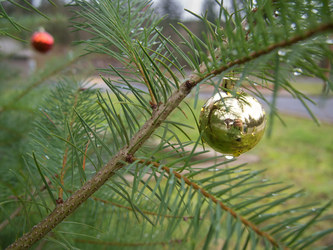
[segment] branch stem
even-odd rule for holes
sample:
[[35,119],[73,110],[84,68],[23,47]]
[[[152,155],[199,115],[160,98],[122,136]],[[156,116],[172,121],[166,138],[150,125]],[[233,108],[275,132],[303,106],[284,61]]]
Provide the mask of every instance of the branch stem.
[[267,233],[262,231],[254,224],[238,214],[233,210],[220,201],[214,196],[210,194],[195,183],[189,180],[189,179],[175,171],[171,171],[167,166],[162,166],[158,163],[141,159],[133,158],[133,160],[146,165],[151,165],[155,167],[156,168],[160,168],[161,166],[161,169],[166,171],[169,175],[174,174],[175,177],[180,180],[183,179],[185,183],[189,186],[192,186],[195,190],[200,191],[202,195],[211,200],[216,204],[218,205],[224,210],[228,212],[235,218],[240,220],[245,226],[249,227],[259,235],[269,240],[274,246],[278,247],[279,245],[275,239],[270,235]]
[[[64,186],[64,179],[66,171],[67,159],[68,155],[68,151],[69,149],[67,145],[64,154],[62,163],[62,167],[60,177],[60,181],[63,186]],[[78,97],[80,90],[79,88],[77,92],[76,91],[73,107],[73,111],[71,115],[72,117],[69,127],[69,129],[71,129],[74,123],[75,119],[75,113],[74,111],[77,106]],[[61,186],[59,193],[58,198],[62,199],[63,195],[63,191],[64,191]],[[68,142],[70,139],[70,135],[68,135],[67,140]],[[69,134],[72,132],[68,131]]]

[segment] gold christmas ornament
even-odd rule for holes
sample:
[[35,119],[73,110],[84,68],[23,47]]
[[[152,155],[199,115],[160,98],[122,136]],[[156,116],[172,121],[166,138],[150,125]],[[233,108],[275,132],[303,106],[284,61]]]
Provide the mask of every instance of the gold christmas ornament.
[[235,96],[228,92],[223,91],[211,97],[202,107],[199,120],[203,140],[212,148],[216,151],[221,153],[230,158],[239,156],[243,153],[248,151],[254,147],[260,140],[264,134],[266,122],[265,112],[261,104],[252,96],[243,92],[236,96]]

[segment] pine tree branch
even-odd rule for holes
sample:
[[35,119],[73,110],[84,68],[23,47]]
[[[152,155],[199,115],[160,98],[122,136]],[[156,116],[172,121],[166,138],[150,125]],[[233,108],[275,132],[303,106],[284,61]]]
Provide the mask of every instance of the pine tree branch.
[[[67,160],[69,148],[67,145],[66,147],[63,158],[62,164],[62,168],[60,172],[60,182],[64,187],[64,178],[66,171]],[[73,129],[72,128],[73,124],[75,121],[75,114],[74,110],[76,109],[78,100],[78,97],[80,90],[79,88],[75,94],[74,99],[73,110],[72,115],[71,113],[72,118],[70,122],[69,128]],[[58,199],[62,200],[63,195],[63,191],[64,191],[62,187],[60,187],[59,193],[58,195]],[[68,134],[67,141],[70,140],[70,135],[69,136]]]
[[169,175],[174,174],[175,177],[180,180],[183,179],[185,183],[189,186],[192,186],[195,190],[200,191],[202,195],[211,200],[216,204],[220,206],[221,208],[222,209],[228,212],[236,219],[240,219],[240,220],[245,226],[249,227],[259,235],[265,238],[275,246],[278,247],[282,244],[281,243],[279,244],[272,236],[265,232],[260,230],[257,226],[243,217],[238,214],[233,210],[220,201],[214,196],[210,194],[205,190],[201,188],[195,183],[190,181],[189,179],[175,171],[171,171],[167,166],[162,166],[158,163],[141,159],[133,158],[133,161],[136,161],[143,164],[155,166],[153,167],[158,168],[162,167],[161,168],[161,169],[166,171]]
[[191,91],[195,86],[205,79],[218,75],[236,65],[241,65],[256,59],[271,52],[276,49],[287,47],[309,38],[317,34],[333,29],[333,23],[328,23],[317,26],[307,31],[302,35],[298,35],[286,40],[269,46],[265,49],[251,53],[250,56],[246,57],[230,62],[226,65],[221,67],[201,76],[197,74],[191,74],[190,79],[181,84],[178,90],[174,91],[165,104],[161,104],[153,113],[151,117],[132,138],[129,144],[120,149],[116,155],[98,172],[88,181],[69,198],[61,204],[57,205],[52,213],[28,232],[8,247],[14,249],[28,248],[42,238],[72,213],[104,184],[108,179],[114,175],[116,171],[123,167],[126,163],[126,159],[127,155],[133,155],[161,124],[170,114],[173,110],[177,108],[182,101]]
[[146,86],[147,86],[151,99],[152,105],[157,105],[157,102],[155,98],[151,88],[148,81],[149,81],[145,75],[141,66],[138,62],[137,58],[133,53],[133,58],[134,62],[136,65],[144,81]]
[[[192,74],[190,78],[193,82],[197,82],[203,80],[212,76],[218,75],[236,65],[241,65],[258,58],[273,51],[273,50],[288,47],[299,42],[307,39],[319,33],[325,32],[333,29],[333,23],[326,23],[318,26],[306,31],[301,35],[297,35],[292,37],[288,40],[284,40],[278,43],[273,44],[261,50],[255,51],[249,54],[249,56],[237,59],[228,63],[228,64],[214,70],[209,73],[202,76],[196,74]],[[200,70],[200,74],[206,72],[206,67],[202,67]]]

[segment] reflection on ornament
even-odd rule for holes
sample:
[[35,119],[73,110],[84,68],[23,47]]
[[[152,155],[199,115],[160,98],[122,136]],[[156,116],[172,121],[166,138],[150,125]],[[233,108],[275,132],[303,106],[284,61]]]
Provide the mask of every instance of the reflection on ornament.
[[203,140],[216,151],[226,155],[236,157],[245,152],[253,148],[260,140],[264,134],[266,122],[265,112],[262,106],[255,98],[248,94],[242,92],[239,96],[234,96],[227,92],[222,91],[211,97],[202,107],[199,120]]
[[38,52],[44,53],[48,52],[53,47],[54,41],[53,37],[48,32],[42,31],[37,31],[39,32],[34,32],[31,38],[31,43],[35,50],[40,51]]

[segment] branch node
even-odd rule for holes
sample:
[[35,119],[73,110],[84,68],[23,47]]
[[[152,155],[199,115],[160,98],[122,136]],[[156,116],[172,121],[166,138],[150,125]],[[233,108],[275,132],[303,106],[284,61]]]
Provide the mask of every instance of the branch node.
[[185,83],[187,89],[190,90],[195,86],[192,81],[189,80],[188,79]]
[[63,203],[63,201],[62,197],[58,197],[58,199],[56,199],[56,204],[58,205]]
[[158,108],[162,103],[163,102],[156,103],[152,101],[149,101],[150,107],[151,105],[152,110],[157,110]]
[[127,154],[126,159],[125,157],[126,162],[131,163],[135,162],[134,161],[134,155],[130,154]]

